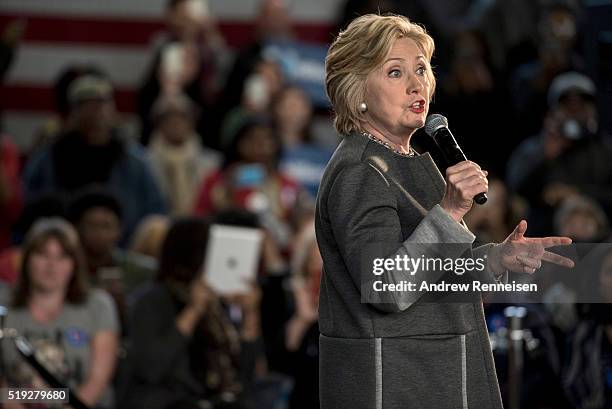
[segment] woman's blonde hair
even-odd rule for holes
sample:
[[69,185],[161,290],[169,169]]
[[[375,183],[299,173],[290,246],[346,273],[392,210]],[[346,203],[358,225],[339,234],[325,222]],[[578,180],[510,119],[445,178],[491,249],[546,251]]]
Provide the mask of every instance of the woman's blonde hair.
[[[330,47],[326,59],[326,91],[335,111],[334,126],[339,133],[345,135],[361,128],[359,105],[364,101],[367,76],[374,70],[383,64],[392,47],[395,40],[401,38],[407,38],[412,39],[430,63],[434,50],[434,41],[422,26],[411,22],[407,17],[399,15],[387,15],[367,14],[353,20],[344,31],[340,32]],[[435,78],[431,69],[427,69],[426,74],[427,78],[431,85],[432,96],[435,88]]]

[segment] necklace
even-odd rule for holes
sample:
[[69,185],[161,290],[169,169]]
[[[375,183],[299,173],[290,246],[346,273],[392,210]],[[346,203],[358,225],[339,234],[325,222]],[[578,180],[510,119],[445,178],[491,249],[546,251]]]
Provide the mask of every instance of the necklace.
[[409,149],[410,151],[406,153],[398,150],[393,147],[390,143],[386,142],[375,136],[370,133],[362,131],[361,133],[362,135],[367,137],[371,140],[382,145],[386,148],[390,150],[399,155],[407,157],[412,157],[417,156],[417,152],[410,146]]

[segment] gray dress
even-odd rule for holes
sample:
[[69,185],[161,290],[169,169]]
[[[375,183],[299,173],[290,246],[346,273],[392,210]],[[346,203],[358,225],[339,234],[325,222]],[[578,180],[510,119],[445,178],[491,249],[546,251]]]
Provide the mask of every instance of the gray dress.
[[[439,205],[444,193],[446,183],[429,154],[412,157],[401,156],[360,134],[352,134],[345,137],[330,160],[322,179],[317,199],[316,216],[316,234],[324,264],[320,295],[319,315],[320,337],[320,389],[321,409],[479,408],[502,408],[502,404],[480,296],[471,302],[455,303],[432,303],[391,296],[381,302],[361,302],[364,295],[364,256],[374,244],[380,256],[411,255],[413,243],[452,243],[477,257],[485,254],[489,245],[471,249],[475,237],[466,227],[455,222]],[[484,281],[508,280],[506,276],[497,277],[485,270]],[[391,271],[379,278],[391,282],[399,278]]]

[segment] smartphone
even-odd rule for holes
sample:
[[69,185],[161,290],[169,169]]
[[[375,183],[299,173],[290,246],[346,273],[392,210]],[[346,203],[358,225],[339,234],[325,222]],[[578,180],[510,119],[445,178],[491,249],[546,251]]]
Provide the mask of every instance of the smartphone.
[[244,89],[244,97],[247,102],[258,110],[265,109],[269,102],[270,98],[267,84],[264,78],[258,74],[252,74],[246,79]]
[[177,78],[182,75],[185,56],[185,49],[183,45],[179,43],[170,43],[163,48],[162,55],[161,68],[165,76],[173,78]]
[[235,168],[233,175],[233,179],[235,187],[244,188],[250,188],[263,185],[265,181],[266,173],[265,169],[262,165],[258,164],[250,164],[246,165],[241,165]]

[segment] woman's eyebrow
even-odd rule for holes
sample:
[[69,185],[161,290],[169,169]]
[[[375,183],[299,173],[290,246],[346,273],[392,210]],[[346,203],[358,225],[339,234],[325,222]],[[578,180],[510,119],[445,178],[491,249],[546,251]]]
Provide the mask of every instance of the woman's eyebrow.
[[[406,60],[405,58],[401,57],[390,57],[384,62],[385,64],[390,61],[398,61],[405,62]],[[415,56],[415,60],[422,60],[426,61],[426,59],[424,55],[423,54],[419,54]]]

